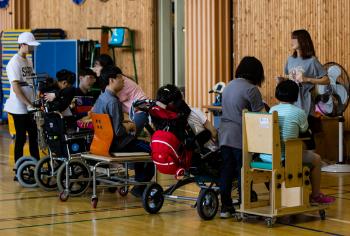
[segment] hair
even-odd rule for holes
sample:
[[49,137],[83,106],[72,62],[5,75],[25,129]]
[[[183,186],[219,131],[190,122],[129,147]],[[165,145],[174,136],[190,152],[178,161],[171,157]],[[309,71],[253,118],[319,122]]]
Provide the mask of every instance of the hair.
[[299,90],[299,86],[294,81],[290,80],[286,80],[281,82],[277,85],[275,93],[275,97],[280,101],[284,102],[293,103],[297,101],[298,99]]
[[182,94],[180,90],[177,86],[169,84],[168,84],[158,89],[157,94],[157,101],[158,101],[166,105],[167,105],[167,109],[174,111],[180,114],[183,119],[187,120],[188,117],[191,112],[190,108],[184,100]]
[[158,89],[156,98],[157,100],[158,101],[166,105],[167,105],[172,102],[175,102],[179,100],[183,99],[182,93],[181,92],[179,88],[174,85],[168,84],[164,86],[163,86]]
[[238,78],[243,78],[249,81],[253,84],[259,86],[263,83],[265,78],[264,75],[264,70],[262,64],[257,58],[249,56],[245,56],[240,62],[236,70],[235,77]]
[[101,87],[103,91],[104,91],[107,85],[109,85],[109,80],[110,78],[114,79],[117,78],[118,75],[122,75],[122,72],[120,68],[115,66],[108,65],[108,66],[103,67],[103,70],[102,68],[100,77],[101,81]]
[[82,77],[87,76],[92,76],[96,77],[96,73],[92,70],[89,68],[83,68],[85,69],[81,69],[79,73],[79,76],[84,76]]
[[115,64],[112,58],[107,54],[102,54],[96,58],[95,62],[97,62],[98,61],[102,67],[113,65],[114,66]]
[[[310,34],[304,29],[299,29],[301,30],[296,30],[291,33],[291,38],[293,39],[297,39],[300,49],[301,54],[300,56],[304,59],[310,58],[314,56],[316,56],[315,53],[314,47]],[[297,51],[295,50],[292,55],[295,59],[297,56]]]
[[56,77],[58,81],[67,81],[67,83],[73,85],[76,79],[76,74],[73,72],[66,69],[63,69],[61,70],[56,73]]

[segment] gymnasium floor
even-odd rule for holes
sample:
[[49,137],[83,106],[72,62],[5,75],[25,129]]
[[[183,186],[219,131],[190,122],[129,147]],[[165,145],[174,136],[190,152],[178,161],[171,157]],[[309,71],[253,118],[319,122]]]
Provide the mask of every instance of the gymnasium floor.
[[[200,235],[339,235],[350,235],[350,194],[350,174],[323,174],[322,191],[337,198],[336,203],[327,210],[327,218],[324,222],[320,220],[317,212],[290,218],[281,218],[273,228],[267,228],[263,220],[250,219],[246,222],[235,222],[231,219],[222,220],[217,216],[213,221],[204,221],[199,218],[195,209],[191,208],[191,202],[176,202],[166,200],[159,214],[153,216],[146,213],[142,207],[140,200],[130,195],[124,197],[110,193],[106,190],[99,189],[99,203],[96,210],[92,208],[90,204],[91,190],[81,197],[71,198],[66,202],[60,202],[56,192],[46,192],[38,188],[28,189],[20,187],[18,183],[13,181],[13,161],[10,157],[10,151],[13,147],[12,141],[6,131],[6,127],[0,125],[0,235],[89,235],[189,235],[193,236]],[[188,186],[177,193],[189,196],[194,196],[199,192],[195,186]],[[161,176],[160,184],[167,185],[172,181],[170,177]],[[267,195],[266,189],[262,189],[258,195]]]

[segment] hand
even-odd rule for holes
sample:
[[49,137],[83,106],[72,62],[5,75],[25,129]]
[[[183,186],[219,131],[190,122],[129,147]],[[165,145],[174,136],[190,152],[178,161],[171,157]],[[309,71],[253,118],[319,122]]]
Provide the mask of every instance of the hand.
[[51,102],[56,98],[55,93],[45,93],[44,95],[44,99],[47,101]]
[[307,82],[307,78],[305,77],[304,76],[302,72],[298,71],[297,73],[296,71],[295,77],[295,81],[298,83],[303,83]]
[[136,127],[135,123],[131,122],[126,123],[124,124],[126,127],[128,133],[135,132],[136,131]]

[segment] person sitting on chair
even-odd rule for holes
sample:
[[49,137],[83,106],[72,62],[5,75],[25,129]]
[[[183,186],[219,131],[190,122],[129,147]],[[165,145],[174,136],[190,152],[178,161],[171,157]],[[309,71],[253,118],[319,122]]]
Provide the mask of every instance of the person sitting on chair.
[[[114,66],[106,66],[102,72],[100,79],[105,85],[105,90],[98,98],[93,108],[92,112],[99,114],[107,114],[110,116],[114,132],[114,138],[109,152],[146,152],[150,153],[150,146],[148,142],[136,139],[135,135],[136,127],[135,123],[131,122],[124,122],[122,110],[122,106],[117,95],[119,91],[123,89],[124,84],[124,80],[120,69]],[[151,163],[143,163],[142,162],[134,164],[135,172],[135,180],[141,182],[146,182],[152,180],[154,173],[154,165]],[[136,186],[130,191],[134,196],[141,197],[146,186]]]
[[[269,112],[271,113],[277,110],[279,123],[281,142],[281,155],[282,161],[285,157],[285,146],[284,141],[289,139],[298,138],[300,133],[306,132],[309,127],[305,111],[293,104],[298,100],[299,87],[293,80],[286,80],[279,83],[276,88],[275,96],[280,102],[279,104],[272,107]],[[312,193],[310,197],[311,204],[333,203],[335,199],[320,192],[321,172],[321,157],[312,150],[303,150],[303,163],[311,166],[311,177]],[[269,154],[260,154],[260,159],[266,162],[272,162],[272,156]]]

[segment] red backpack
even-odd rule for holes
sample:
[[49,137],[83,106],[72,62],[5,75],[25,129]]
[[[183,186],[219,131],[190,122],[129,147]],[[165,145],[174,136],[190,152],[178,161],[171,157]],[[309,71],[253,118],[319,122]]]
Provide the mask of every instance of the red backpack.
[[159,172],[165,174],[175,174],[176,178],[183,176],[185,170],[189,168],[191,164],[192,151],[185,149],[179,139],[172,133],[168,131],[161,130],[157,130],[152,136],[151,141],[151,148],[152,152],[151,157]]

